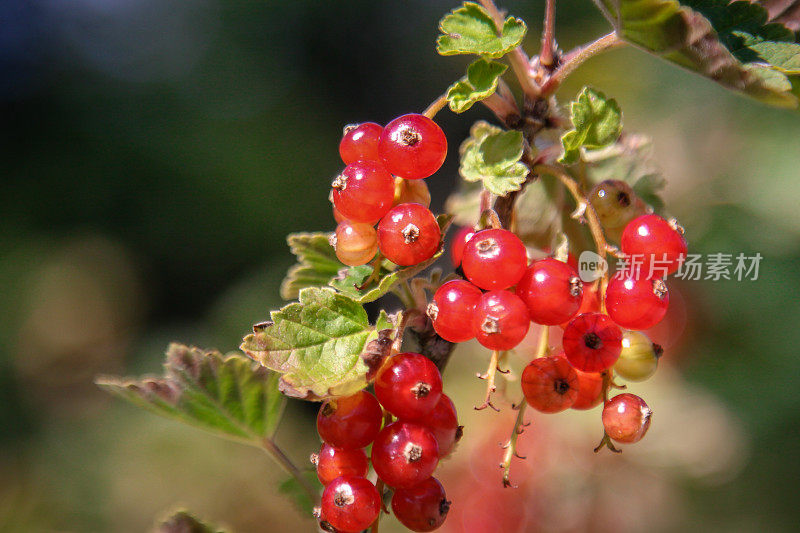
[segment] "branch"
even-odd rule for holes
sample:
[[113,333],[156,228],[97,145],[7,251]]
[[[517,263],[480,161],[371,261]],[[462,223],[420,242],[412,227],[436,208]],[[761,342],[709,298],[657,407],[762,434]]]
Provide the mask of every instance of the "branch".
[[517,453],[517,443],[519,436],[524,432],[524,428],[530,425],[530,423],[524,423],[524,416],[527,406],[527,402],[523,399],[518,411],[514,426],[513,426],[509,440],[505,448],[506,449],[503,460],[500,466],[503,468],[503,478],[502,482],[504,487],[513,487],[510,479],[511,469],[511,463],[514,456],[522,459],[526,459]]
[[542,42],[539,60],[539,64],[547,68],[553,67],[554,61],[554,37],[555,15],[555,0],[546,0],[544,24],[542,36]]
[[433,119],[437,113],[443,109],[447,104],[447,99],[445,93],[439,97],[429,105],[422,114],[428,118]]
[[272,458],[289,474],[294,477],[303,490],[307,495],[314,506],[318,505],[319,501],[319,494],[305,478],[297,467],[276,443],[271,438],[265,438],[262,442],[262,449]]
[[476,410],[482,410],[489,407],[499,412],[499,409],[492,404],[491,399],[492,394],[496,391],[495,380],[496,372],[498,368],[499,354],[498,350],[493,350],[489,365],[487,369],[487,373],[483,375],[477,374],[478,377],[487,381],[486,395],[483,404],[474,408]]
[[552,94],[570,74],[584,62],[594,56],[611,49],[618,48],[626,43],[620,39],[614,31],[585,46],[577,48],[564,55],[561,63],[558,67],[544,84],[542,88],[542,94],[547,95]]

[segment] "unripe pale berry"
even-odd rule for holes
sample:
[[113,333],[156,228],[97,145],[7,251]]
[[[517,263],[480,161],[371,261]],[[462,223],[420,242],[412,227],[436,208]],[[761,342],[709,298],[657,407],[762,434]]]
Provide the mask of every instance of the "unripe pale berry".
[[330,242],[334,247],[337,258],[344,264],[350,266],[356,266],[366,264],[374,257],[378,250],[377,234],[373,226],[363,223],[352,222],[345,220],[339,224],[333,237]]
[[619,358],[613,367],[615,372],[621,377],[629,381],[643,381],[649,378],[656,372],[659,359],[663,353],[662,346],[652,342],[644,333],[638,331],[625,331],[623,335],[621,352]]
[[647,207],[643,201],[637,196],[629,184],[620,180],[604,180],[596,185],[592,190],[589,197],[590,202],[594,208],[602,225],[606,228],[622,228],[629,222],[635,218],[646,213]]
[[431,202],[431,197],[427,186],[424,180],[407,180],[396,176],[394,180],[395,184],[393,206],[405,203],[416,203],[428,208]]

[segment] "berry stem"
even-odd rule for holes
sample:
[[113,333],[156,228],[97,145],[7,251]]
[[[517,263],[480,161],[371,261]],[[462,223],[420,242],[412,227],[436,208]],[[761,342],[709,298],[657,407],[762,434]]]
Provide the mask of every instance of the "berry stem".
[[309,498],[314,507],[319,505],[320,497],[318,493],[307,480],[299,469],[278,445],[271,438],[266,438],[261,441],[261,448],[288,473],[294,478]]
[[614,31],[584,46],[576,48],[564,55],[559,66],[547,80],[542,87],[542,94],[547,95],[554,93],[567,77],[585,61],[605,51],[623,46],[626,43],[620,39]]
[[492,394],[496,391],[495,379],[499,361],[499,351],[493,350],[488,368],[486,374],[477,374],[478,377],[487,381],[486,394],[483,404],[474,408],[476,410],[482,410],[490,407],[497,412],[501,411],[496,407],[495,407],[491,401]]
[[364,282],[364,283],[357,287],[358,290],[363,290],[371,284],[379,279],[380,275],[381,265],[384,258],[382,254],[379,251],[371,263],[372,271],[370,275]]
[[[603,389],[603,405],[605,406],[609,400],[609,391],[613,385],[613,371],[609,369],[602,371]],[[620,449],[616,448],[605,429],[604,430],[604,434],[599,444],[593,450],[596,454],[605,446],[611,451],[617,453],[621,453]]]
[[447,98],[445,94],[441,95],[425,109],[422,114],[428,118],[432,119],[446,106],[448,102]]
[[555,0],[546,0],[544,24],[543,28],[541,49],[539,59],[539,64],[547,68],[551,68],[554,64],[554,37],[555,15]]
[[546,356],[549,351],[549,326],[545,325],[540,325],[541,330],[539,338],[539,342],[536,354],[534,359]]
[[[524,93],[529,98],[535,100],[540,96],[540,90],[531,77],[529,66],[529,61],[524,51],[521,46],[516,48],[507,55],[508,59]],[[480,0],[481,4],[493,19],[498,35],[501,35],[505,20],[503,15],[492,0]]]
[[516,419],[510,435],[509,441],[505,447],[505,451],[502,464],[500,465],[503,469],[503,475],[502,482],[504,487],[513,487],[510,479],[511,473],[511,463],[514,456],[524,460],[525,458],[517,454],[517,443],[519,436],[529,424],[524,423],[524,417],[527,406],[527,402],[523,399],[519,407]]

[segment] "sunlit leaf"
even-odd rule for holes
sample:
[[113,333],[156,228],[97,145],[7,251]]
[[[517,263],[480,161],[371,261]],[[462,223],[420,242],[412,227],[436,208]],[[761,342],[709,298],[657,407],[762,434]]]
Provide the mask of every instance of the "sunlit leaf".
[[473,104],[489,97],[496,92],[499,78],[507,69],[505,65],[484,58],[480,58],[469,65],[466,76],[451,86],[446,94],[450,109],[458,114],[471,108]]
[[615,100],[607,98],[603,93],[590,88],[584,88],[575,100],[570,105],[570,118],[574,127],[563,135],[561,140],[564,149],[564,153],[559,161],[569,164],[578,162],[581,148],[592,149],[600,148],[614,142],[618,137],[621,131],[621,112]]
[[520,189],[529,173],[529,168],[520,161],[523,155],[524,143],[522,132],[518,131],[505,131],[480,120],[472,126],[470,137],[463,142],[460,149],[461,156],[459,172],[463,179],[470,182],[481,182],[485,188],[494,194],[501,196]]
[[519,45],[524,37],[526,30],[526,25],[522,20],[514,17],[509,17],[505,20],[502,30],[499,36],[493,20],[483,7],[473,2],[465,2],[462,6],[454,10],[443,18],[440,22],[439,27],[442,34],[437,41],[437,50],[441,55],[472,54],[482,55],[492,58],[497,58],[501,57]]
[[285,300],[296,299],[300,290],[306,287],[327,285],[331,278],[335,276],[342,267],[335,254],[334,248],[329,241],[330,233],[294,233],[287,236],[287,241],[293,254],[297,257],[298,263],[291,267],[281,285],[281,295]]

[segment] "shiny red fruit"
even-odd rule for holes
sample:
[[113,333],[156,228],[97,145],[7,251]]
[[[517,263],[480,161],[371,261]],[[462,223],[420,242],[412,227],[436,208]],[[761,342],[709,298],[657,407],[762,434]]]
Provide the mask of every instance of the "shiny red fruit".
[[340,175],[333,181],[332,200],[337,211],[349,221],[373,224],[379,220],[388,212],[392,205],[394,196],[394,178],[380,164],[369,161],[358,161],[348,165]]
[[377,399],[370,393],[366,391],[360,391],[353,395],[325,401],[321,406],[317,418],[317,430],[323,441],[336,447],[343,448],[363,448],[373,441],[381,427],[383,416],[381,407]]
[[457,412],[454,404],[450,398],[446,395],[442,394],[438,402],[432,411],[425,416],[416,421],[430,430],[436,438],[439,450],[439,457],[442,458],[449,455],[461,435],[461,430],[458,424]]
[[464,250],[467,243],[475,233],[474,229],[470,227],[461,227],[455,234],[452,240],[450,251],[450,255],[453,266],[457,268],[461,266]]
[[432,302],[428,305],[427,312],[438,335],[451,342],[464,342],[475,337],[475,332],[471,325],[470,319],[476,306],[481,299],[482,293],[477,287],[464,280],[452,280],[442,285],[435,293]]
[[550,258],[545,258],[532,263],[517,284],[515,293],[527,304],[531,320],[536,323],[544,325],[557,325],[570,319],[577,313],[582,301],[583,285],[575,269],[566,263]]
[[[581,303],[578,310],[574,316],[577,316],[584,313],[595,312],[600,312],[600,304],[598,290],[596,284],[583,282],[582,285],[582,294]],[[560,328],[565,329],[568,324],[569,320],[560,323]]]
[[380,162],[378,151],[378,142],[383,129],[380,125],[371,122],[367,122],[354,126],[349,126],[345,128],[345,132],[340,142],[339,149],[340,156],[346,165],[362,160]]
[[442,394],[442,380],[440,372],[433,362],[423,355],[415,353],[400,353],[389,359],[379,370],[376,376],[374,384],[375,393],[382,406],[391,413],[401,419],[418,419],[429,414],[439,401]]
[[514,233],[503,229],[487,229],[476,233],[467,243],[463,252],[462,267],[467,278],[475,285],[486,290],[494,290],[505,289],[517,283],[525,272],[527,265],[527,252],[523,243]]
[[341,532],[358,532],[370,526],[378,516],[381,508],[381,499],[375,486],[368,480],[362,477],[350,476],[342,476],[332,481],[324,490],[321,501],[321,514],[320,518]]
[[429,532],[438,528],[444,523],[450,507],[450,503],[447,499],[443,486],[436,478],[432,477],[412,487],[395,490],[391,502],[392,510],[396,518],[407,528],[415,532]]
[[517,346],[523,339],[527,333],[530,325],[527,306],[519,297],[509,291],[499,290],[484,293],[472,316],[472,325],[479,343],[485,347],[494,350],[509,350]]
[[641,397],[631,394],[626,393],[615,396],[605,404],[602,415],[603,424],[606,432],[611,439],[621,443],[635,443],[642,439],[649,428],[652,415],[652,411]]
[[373,443],[371,457],[373,467],[379,478],[393,488],[405,488],[412,487],[430,477],[438,464],[438,445],[435,437],[431,431],[420,424],[411,422],[397,421],[384,428],[378,435]]
[[411,203],[405,203],[394,207],[382,218],[378,227],[378,240],[380,250],[386,258],[398,265],[405,266],[414,265],[430,259],[439,249],[441,238],[441,231],[434,215],[425,207],[419,204]]
[[601,373],[587,372],[576,370],[578,381],[577,390],[578,388],[578,394],[571,408],[577,410],[587,410],[597,406],[603,401],[603,377]]
[[397,176],[407,179],[419,179],[431,176],[442,166],[447,154],[447,141],[444,133],[434,121],[420,114],[409,114],[398,117],[386,125],[380,137],[378,150],[381,158],[388,171]]
[[521,386],[525,399],[530,406],[543,413],[554,413],[562,411],[572,406],[578,394],[578,376],[564,356],[556,355],[557,356],[541,357],[533,360],[524,369],[521,378]]
[[599,372],[611,367],[618,359],[622,346],[622,331],[608,316],[598,313],[585,313],[572,319],[565,330],[563,335],[562,342],[565,354],[570,363],[574,368],[586,372]]
[[318,479],[323,485],[327,485],[337,478],[343,476],[352,476],[365,477],[368,469],[368,459],[362,448],[337,448],[325,443],[321,447],[319,454],[313,455],[311,460],[316,466]]
[[676,271],[687,254],[687,244],[680,230],[674,225],[657,215],[653,214],[638,216],[626,225],[621,238],[621,249],[623,253],[631,257],[631,263],[640,263],[642,277],[663,277]]
[[642,330],[651,328],[660,322],[666,313],[669,302],[669,293],[666,285],[662,279],[650,279],[630,277],[630,273],[624,274],[620,273],[611,278],[607,286],[605,301],[608,314],[615,323],[624,328],[634,330]]

